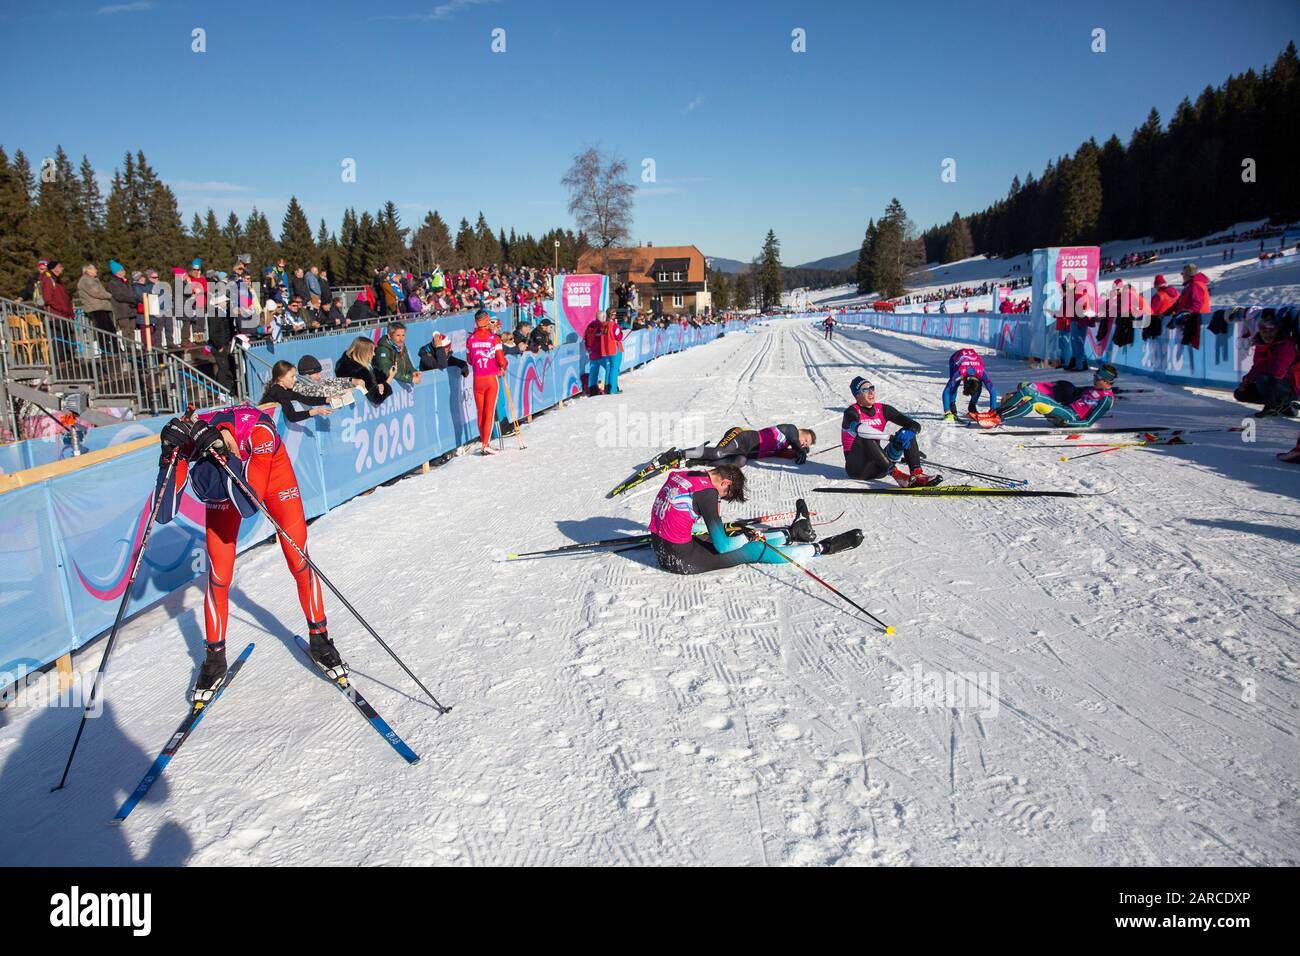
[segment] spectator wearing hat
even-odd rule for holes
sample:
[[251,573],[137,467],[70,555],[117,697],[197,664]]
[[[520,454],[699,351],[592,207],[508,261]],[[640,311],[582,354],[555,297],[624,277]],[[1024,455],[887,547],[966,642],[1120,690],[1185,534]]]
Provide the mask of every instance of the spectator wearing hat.
[[347,312],[347,319],[349,323],[363,323],[377,317],[378,313],[375,308],[375,302],[373,290],[369,287],[363,286],[358,293],[357,297]]
[[328,399],[333,407],[338,407],[351,401],[351,393],[354,388],[366,388],[364,379],[355,378],[325,377],[320,361],[314,356],[309,354],[302,356],[297,365],[298,376],[293,390],[304,394]]
[[290,298],[288,307],[281,318],[283,333],[294,334],[307,330],[307,321],[302,308],[302,302],[296,295]]
[[460,370],[462,377],[467,377],[470,371],[468,363],[452,355],[451,339],[443,333],[434,331],[431,342],[420,348],[418,355],[420,370],[427,371],[455,368]]
[[[183,340],[187,343],[192,342],[193,329],[196,323],[201,330],[207,328],[203,320],[207,313],[208,299],[208,279],[203,275],[201,259],[195,258],[190,264],[185,280],[184,291],[186,301],[183,310]],[[197,324],[195,318],[200,320]]]
[[1194,263],[1188,263],[1182,268],[1183,285],[1172,312],[1179,320],[1183,334],[1183,344],[1199,349],[1200,341],[1201,317],[1212,311],[1207,278]]
[[50,260],[40,278],[40,290],[45,309],[52,314],[71,320],[74,314],[71,298],[61,279],[64,267],[59,260]]
[[419,384],[421,380],[421,373],[415,369],[411,361],[410,354],[405,345],[407,329],[403,322],[394,322],[388,326],[388,331],[378,344],[373,361],[374,368],[379,378],[394,378],[399,382],[408,385]]
[[93,263],[85,263],[82,268],[76,287],[85,314],[95,328],[102,332],[110,334],[115,332],[113,321],[113,305],[111,297],[98,277],[97,266]]
[[[279,404],[287,420],[293,423],[300,423],[314,416],[329,415],[333,410],[327,397],[306,394],[295,389],[298,373],[295,365],[283,360],[276,362],[272,369],[271,378],[266,387],[258,404],[264,405],[274,403]],[[295,402],[309,407],[305,412],[294,407]]]
[[115,260],[110,260],[109,267],[111,275],[106,286],[107,291],[112,301],[113,314],[118,333],[129,343],[134,343],[139,301],[136,291],[128,282],[125,267]]
[[619,323],[616,309],[607,310],[606,321],[602,330],[602,350],[605,354],[603,360],[605,368],[606,394],[616,394],[620,391],[618,383],[623,351],[623,329]]

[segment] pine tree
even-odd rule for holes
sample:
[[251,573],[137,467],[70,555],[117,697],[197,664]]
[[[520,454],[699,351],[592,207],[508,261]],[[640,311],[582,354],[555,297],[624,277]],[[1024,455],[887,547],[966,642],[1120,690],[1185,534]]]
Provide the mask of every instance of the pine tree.
[[946,263],[955,262],[969,258],[973,253],[973,244],[969,227],[959,214],[955,212],[952,219],[944,231],[944,253],[941,262]]
[[782,275],[782,267],[780,259],[780,244],[773,230],[769,230],[764,242],[758,265],[757,278],[760,306],[764,311],[780,306],[783,288]]
[[1078,244],[1096,239],[1103,201],[1099,160],[1099,151],[1094,141],[1090,140],[1080,146],[1064,173],[1061,192],[1060,230],[1059,236],[1061,244]]
[[33,229],[35,244],[44,258],[57,259],[66,265],[70,274],[75,275],[82,262],[83,251],[88,244],[84,220],[80,213],[79,185],[74,168],[62,147],[58,146],[51,163],[43,164],[33,216]]
[[469,268],[474,264],[472,260],[475,252],[475,237],[467,218],[462,218],[455,240],[455,250],[456,268]]
[[376,216],[375,220],[380,253],[381,264],[396,269],[405,265],[408,258],[406,243],[406,236],[409,230],[401,227],[400,220],[395,202],[388,201]]
[[391,264],[382,261],[380,243],[376,224],[370,212],[363,212],[358,222],[357,229],[356,260],[357,280],[368,285],[373,279],[375,269]]
[[14,299],[25,291],[35,274],[35,261],[37,257],[33,227],[33,211],[30,194],[27,190],[20,170],[8,158],[4,150],[0,146],[0,294]]
[[279,254],[285,258],[288,269],[292,271],[298,268],[308,269],[316,260],[317,252],[310,226],[303,210],[295,196],[291,196],[282,224],[279,240]]
[[259,278],[263,273],[265,268],[274,265],[277,258],[278,248],[266,216],[254,207],[250,212],[243,225],[242,234],[243,251],[250,255],[254,272]]
[[923,263],[924,257],[923,248],[915,233],[915,229],[898,199],[894,197],[887,208],[885,215],[877,226],[877,236],[872,251],[870,263],[876,289],[883,298],[894,298],[906,292],[906,282],[914,269]]
[[873,251],[877,236],[877,231],[874,219],[870,220],[863,239],[854,273],[858,292],[864,294],[874,291],[875,281],[872,266]]
[[436,210],[427,213],[423,222],[412,238],[411,251],[415,267],[420,271],[431,271],[437,264],[447,265],[453,252],[449,229]]

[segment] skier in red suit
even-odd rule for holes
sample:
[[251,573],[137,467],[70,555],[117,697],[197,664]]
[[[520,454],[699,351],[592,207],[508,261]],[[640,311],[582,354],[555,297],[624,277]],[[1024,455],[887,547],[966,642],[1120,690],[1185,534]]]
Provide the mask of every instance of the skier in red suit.
[[349,671],[329,638],[320,582],[294,545],[307,553],[306,519],[293,465],[269,415],[254,406],[237,406],[199,416],[198,420],[172,419],[161,433],[163,467],[178,450],[177,466],[159,517],[160,523],[170,519],[181,491],[188,487],[192,495],[206,504],[206,540],[208,559],[208,580],[205,599],[206,655],[193,694],[195,702],[209,701],[219,689],[227,671],[225,650],[228,614],[229,589],[233,579],[237,537],[243,518],[257,515],[258,508],[217,462],[222,458],[245,483],[293,543],[278,536],[307,622],[311,653],[333,680],[345,677]]

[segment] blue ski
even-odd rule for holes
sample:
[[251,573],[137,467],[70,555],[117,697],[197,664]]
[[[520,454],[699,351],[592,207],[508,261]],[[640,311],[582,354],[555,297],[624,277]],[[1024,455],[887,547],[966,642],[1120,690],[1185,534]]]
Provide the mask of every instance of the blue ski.
[[[337,687],[387,743],[409,763],[416,763],[420,758],[376,711],[347,678],[337,681],[331,679],[326,676],[327,681]],[[312,663],[324,674],[324,670],[311,655],[309,642],[300,636],[295,634],[295,639],[299,647]]]
[[211,700],[205,704],[193,704],[190,713],[186,716],[143,778],[115,815],[113,822],[122,822],[145,796],[210,708],[222,695],[252,653],[255,644],[249,643],[230,667],[221,685]]

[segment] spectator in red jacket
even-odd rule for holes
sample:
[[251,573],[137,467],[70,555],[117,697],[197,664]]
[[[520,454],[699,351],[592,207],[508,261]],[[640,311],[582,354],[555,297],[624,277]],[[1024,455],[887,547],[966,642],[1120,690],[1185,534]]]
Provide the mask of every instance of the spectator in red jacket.
[[1162,317],[1168,314],[1181,297],[1178,290],[1167,284],[1165,277],[1161,275],[1157,275],[1154,280],[1154,288],[1151,305],[1151,314],[1156,317]]
[[604,367],[605,350],[604,321],[603,317],[597,317],[590,322],[584,331],[583,340],[589,359],[589,370],[587,374],[587,395],[596,395],[600,393],[599,386],[599,373]]
[[602,362],[605,372],[605,394],[615,394],[619,392],[618,381],[622,358],[624,332],[618,321],[617,310],[611,307],[607,312],[601,335],[603,357]]
[[55,315],[69,319],[73,318],[73,308],[70,295],[60,279],[64,269],[63,263],[53,259],[39,277],[42,297],[46,310]]
[[1183,344],[1199,349],[1200,341],[1201,316],[1212,312],[1207,277],[1201,273],[1195,264],[1188,263],[1182,270],[1184,284],[1172,311],[1175,316],[1187,313],[1186,317],[1182,320]]
[[1280,326],[1274,315],[1260,319],[1258,330],[1253,342],[1254,350],[1252,365],[1233,395],[1239,402],[1262,405],[1261,411],[1254,416],[1259,418],[1280,415],[1288,417],[1300,417],[1300,403],[1295,402],[1300,388],[1300,369],[1297,365],[1297,351],[1295,342],[1279,336]]

